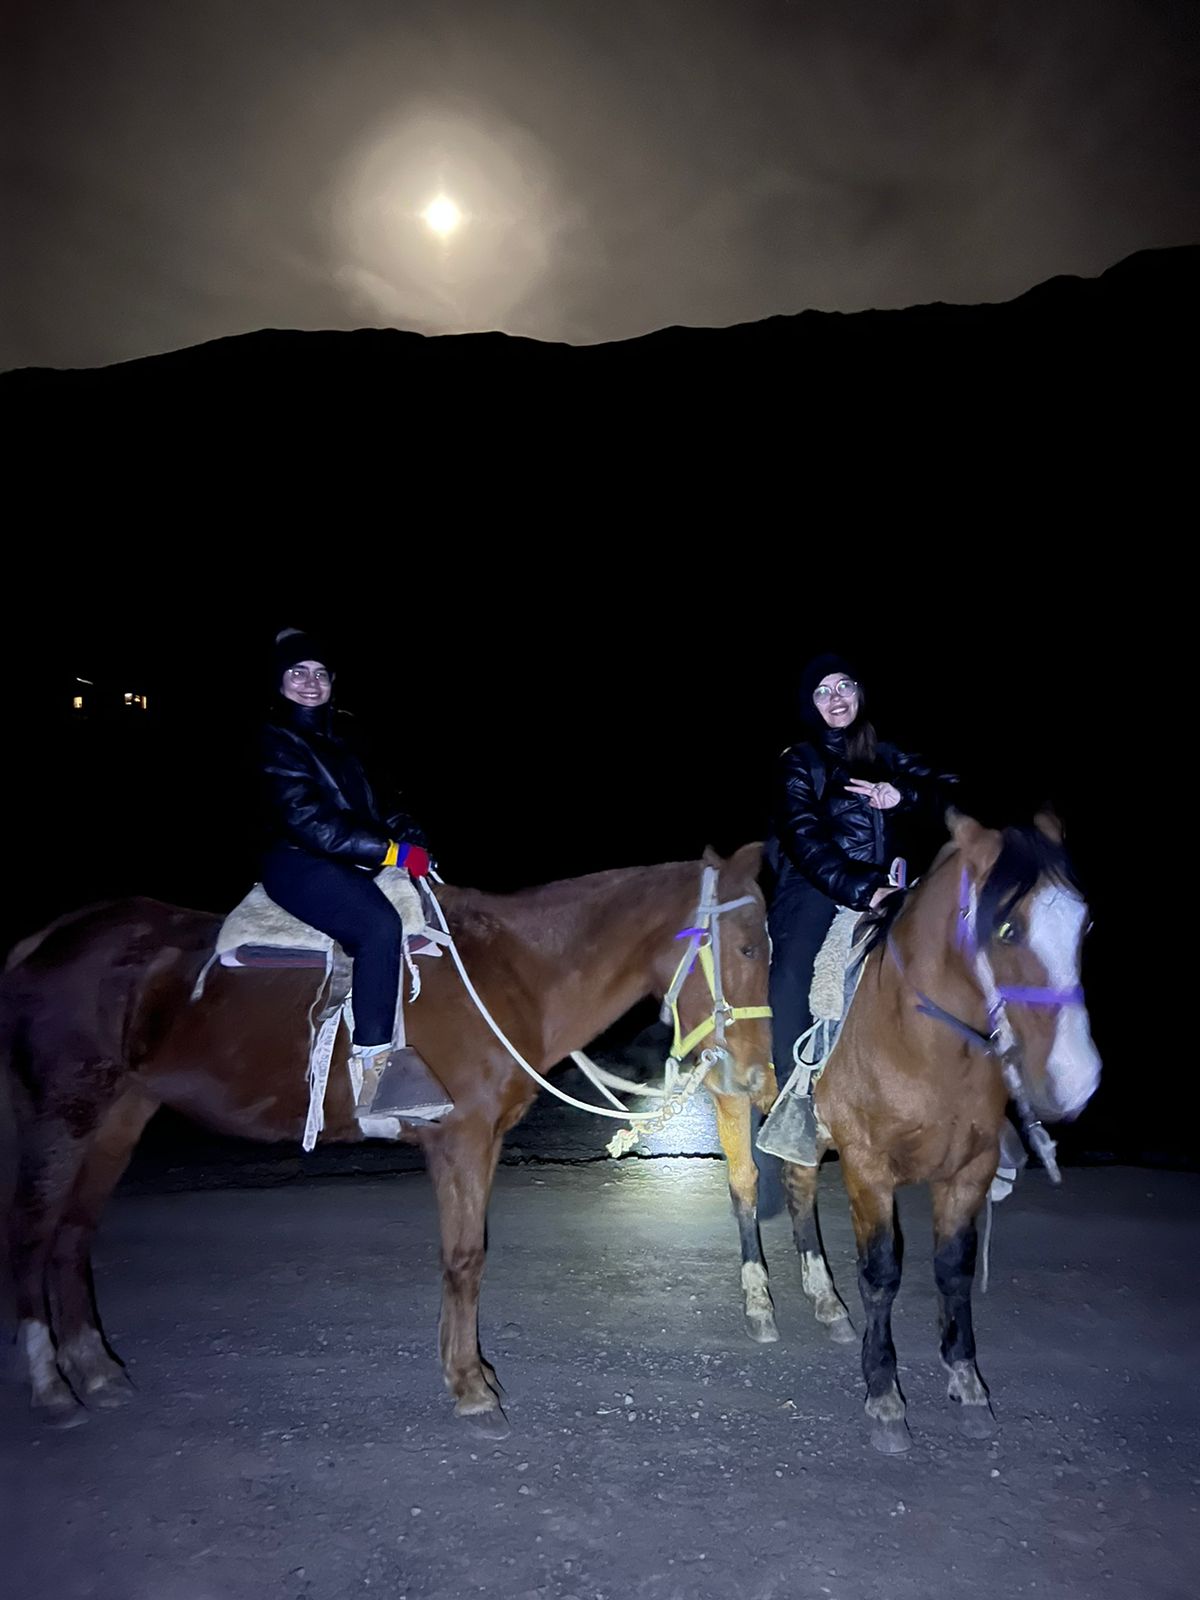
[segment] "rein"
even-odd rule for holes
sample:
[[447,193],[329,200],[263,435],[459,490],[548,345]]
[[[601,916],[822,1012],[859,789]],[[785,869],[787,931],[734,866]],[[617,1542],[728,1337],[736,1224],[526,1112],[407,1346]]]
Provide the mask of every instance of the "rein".
[[[709,1034],[715,1034],[716,1048],[706,1049],[679,1093],[672,1093],[661,1110],[641,1113],[626,1109],[613,1095],[607,1095],[616,1109],[584,1102],[557,1087],[530,1064],[497,1024],[469,977],[440,904],[428,880],[424,884],[457,971],[482,1018],[516,1064],[542,1088],[573,1108],[601,1116],[654,1126],[643,1131],[654,1131],[678,1112],[713,1066],[726,1057],[725,1028],[739,1020],[771,1017],[770,1006],[732,1007],[725,1001],[720,964],[719,918],[723,913],[754,902],[750,894],[723,903],[717,898],[718,868],[703,867],[700,899],[691,925],[674,936],[689,941],[664,998],[664,1015],[669,1012],[674,1026],[672,1054],[668,1059],[668,1079],[672,1083],[680,1062]],[[710,1018],[682,1037],[678,1009],[679,995],[698,957],[714,1004]],[[626,1138],[630,1147],[641,1135],[634,1128],[621,1129],[608,1147],[614,1155],[622,1152],[612,1148]]]
[[961,871],[954,946],[971,963],[987,1008],[991,1031],[986,1033],[951,1013],[917,987],[908,974],[891,930],[887,935],[887,949],[901,977],[918,996],[917,1012],[945,1025],[975,1048],[999,1061],[1006,1088],[1016,1108],[1026,1141],[1042,1162],[1053,1184],[1061,1182],[1054,1142],[1040,1120],[1034,1115],[1025,1081],[1020,1044],[1007,1013],[1009,1004],[1056,1010],[1085,1003],[1082,985],[1061,988],[998,984],[985,948],[980,945],[976,926],[978,907],[976,892],[965,867]]

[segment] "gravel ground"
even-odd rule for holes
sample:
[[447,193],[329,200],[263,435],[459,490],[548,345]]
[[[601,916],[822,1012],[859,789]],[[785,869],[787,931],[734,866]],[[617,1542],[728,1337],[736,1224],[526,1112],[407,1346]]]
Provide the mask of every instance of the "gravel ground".
[[[132,1404],[66,1433],[44,1430],[13,1383],[0,1394],[7,1592],[17,1600],[334,1600],[349,1596],[692,1600],[965,1596],[1178,1597],[1195,1594],[1200,1552],[1200,1395],[1185,1375],[1200,1301],[1191,1267],[1200,1246],[1200,1177],[1120,1168],[1069,1171],[1061,1192],[1031,1173],[997,1215],[992,1294],[977,1302],[982,1370],[993,1391],[999,1432],[982,1445],[960,1437],[937,1362],[926,1201],[918,1192],[901,1197],[909,1248],[895,1324],[915,1446],[905,1458],[881,1458],[868,1446],[855,1348],[830,1345],[807,1316],[785,1222],[764,1226],[783,1342],[756,1347],[741,1332],[735,1235],[718,1161],[681,1158],[506,1167],[498,1174],[483,1303],[483,1342],[507,1387],[511,1439],[484,1443],[451,1416],[434,1359],[438,1250],[431,1189],[419,1173],[290,1182],[270,1189],[124,1194],[112,1206],[97,1252],[97,1278],[109,1333],[138,1387]],[[823,1174],[826,1243],[840,1286],[857,1314],[849,1225],[835,1165]]]

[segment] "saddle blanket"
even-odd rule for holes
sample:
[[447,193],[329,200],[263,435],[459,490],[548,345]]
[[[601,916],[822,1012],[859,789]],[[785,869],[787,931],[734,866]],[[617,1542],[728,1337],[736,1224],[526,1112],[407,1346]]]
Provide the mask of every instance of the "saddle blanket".
[[[338,948],[332,938],[305,924],[275,903],[259,883],[226,918],[218,935],[215,954],[222,966],[231,967],[247,965],[247,960],[239,958],[239,952],[256,949],[278,951],[297,958],[296,965],[309,965],[302,957],[315,952],[326,955]],[[416,938],[425,933],[425,918],[418,893],[407,872],[398,868],[383,868],[374,880],[400,914],[405,938]],[[288,964],[285,956],[274,964]]]

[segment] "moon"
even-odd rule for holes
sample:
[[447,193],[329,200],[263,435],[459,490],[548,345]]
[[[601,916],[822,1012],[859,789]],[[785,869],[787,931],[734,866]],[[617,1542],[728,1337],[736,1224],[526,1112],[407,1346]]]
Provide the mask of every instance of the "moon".
[[421,213],[421,217],[431,231],[443,239],[447,238],[459,228],[464,219],[461,209],[453,199],[443,193],[432,199]]

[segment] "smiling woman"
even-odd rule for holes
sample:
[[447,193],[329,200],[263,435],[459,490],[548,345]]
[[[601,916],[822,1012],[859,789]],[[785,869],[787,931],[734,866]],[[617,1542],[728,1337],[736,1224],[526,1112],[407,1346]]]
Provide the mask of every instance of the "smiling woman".
[[545,157],[526,134],[483,111],[470,115],[430,110],[384,128],[354,154],[339,185],[335,207],[337,245],[344,257],[334,274],[358,314],[365,307],[388,320],[426,331],[455,331],[512,326],[512,316],[542,278],[563,213]]

